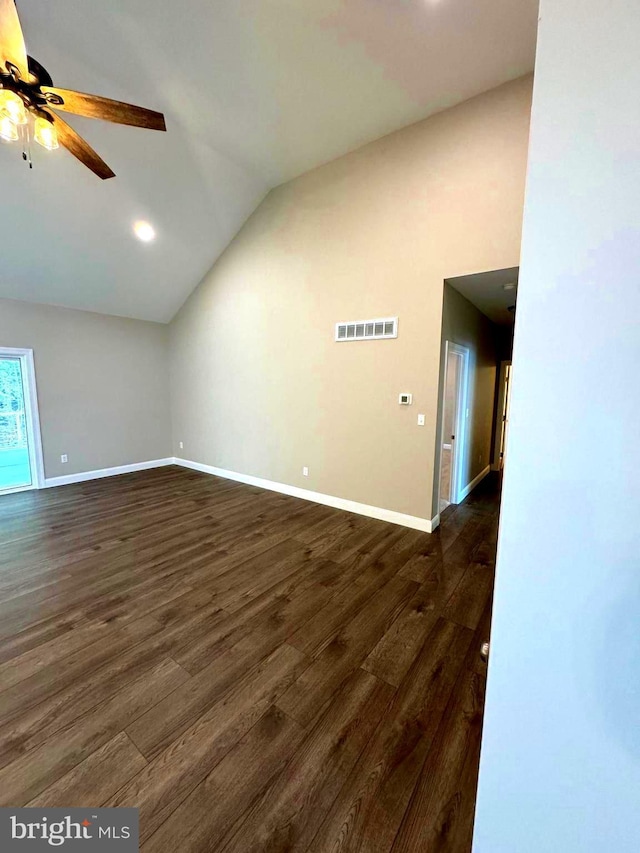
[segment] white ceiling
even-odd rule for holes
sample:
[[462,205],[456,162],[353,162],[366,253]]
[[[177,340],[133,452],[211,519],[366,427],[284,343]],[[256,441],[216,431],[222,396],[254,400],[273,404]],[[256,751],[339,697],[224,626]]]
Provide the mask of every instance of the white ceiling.
[[[447,279],[447,282],[472,303],[493,322],[500,325],[510,325],[514,323],[515,312],[507,310],[516,303],[519,267],[505,269]],[[505,290],[504,286],[515,283],[516,289]]]
[[[63,150],[49,153],[35,146],[33,171],[27,169],[16,145],[0,145],[1,199],[0,295],[164,322],[168,322],[270,188],[390,132],[533,69],[538,0],[182,0],[172,3],[155,0],[17,0],[29,52],[49,70],[56,85],[100,94],[164,111],[169,132],[157,133],[83,119],[69,119],[115,171],[118,177],[103,183]],[[153,223],[159,236],[153,244],[140,244],[131,234],[131,222],[142,217]]]

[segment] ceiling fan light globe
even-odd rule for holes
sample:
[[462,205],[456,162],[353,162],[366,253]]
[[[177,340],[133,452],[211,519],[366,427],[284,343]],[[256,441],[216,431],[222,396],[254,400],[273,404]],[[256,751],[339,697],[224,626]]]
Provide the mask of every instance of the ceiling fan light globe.
[[18,131],[17,127],[11,119],[11,118],[5,115],[0,117],[0,139],[6,142],[12,142],[18,140]]
[[59,146],[56,130],[52,123],[42,118],[37,118],[35,122],[34,133],[34,140],[48,151],[57,149]]
[[12,121],[14,125],[23,125],[27,123],[28,115],[24,104],[21,98],[13,92],[4,90],[0,92],[0,111]]

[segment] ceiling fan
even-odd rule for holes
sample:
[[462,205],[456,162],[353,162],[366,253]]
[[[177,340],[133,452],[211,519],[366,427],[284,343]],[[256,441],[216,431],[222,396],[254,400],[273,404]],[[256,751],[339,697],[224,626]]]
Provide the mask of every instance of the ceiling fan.
[[34,141],[50,151],[62,145],[101,179],[115,178],[115,173],[76,131],[58,115],[56,111],[64,111],[79,115],[147,129],[166,131],[164,115],[154,111],[94,95],[53,87],[53,81],[45,68],[27,54],[23,34],[14,0],[0,0],[0,138],[5,141],[16,141],[21,138],[25,144],[24,158],[31,160],[27,152],[32,133]]

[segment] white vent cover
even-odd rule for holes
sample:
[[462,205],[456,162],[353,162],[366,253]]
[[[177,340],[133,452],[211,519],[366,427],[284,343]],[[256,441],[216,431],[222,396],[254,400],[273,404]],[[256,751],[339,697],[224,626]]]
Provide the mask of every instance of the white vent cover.
[[388,338],[397,338],[398,322],[398,317],[392,317],[390,318],[382,318],[370,320],[342,322],[337,323],[335,329],[335,341],[343,341],[370,340]]

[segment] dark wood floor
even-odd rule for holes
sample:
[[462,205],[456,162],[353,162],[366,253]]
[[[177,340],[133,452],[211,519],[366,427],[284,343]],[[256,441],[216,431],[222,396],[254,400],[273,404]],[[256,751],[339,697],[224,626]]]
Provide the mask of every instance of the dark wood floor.
[[0,499],[0,806],[139,806],[143,851],[153,851],[314,851],[465,853],[470,850],[485,680],[479,648],[489,631],[498,509],[498,484],[488,477],[463,505],[446,510],[440,532],[429,535],[174,467]]

